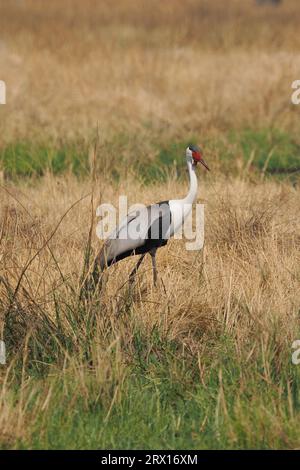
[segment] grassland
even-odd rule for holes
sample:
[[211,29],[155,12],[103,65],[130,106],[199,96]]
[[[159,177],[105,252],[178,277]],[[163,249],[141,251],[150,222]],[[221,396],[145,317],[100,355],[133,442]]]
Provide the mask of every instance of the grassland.
[[[280,7],[257,7],[254,2],[230,0],[225,12],[222,1],[80,1],[48,2],[28,0],[0,3],[0,78],[7,84],[7,104],[0,107],[0,330],[7,347],[7,365],[0,365],[0,448],[235,448],[300,448],[300,368],[291,363],[292,342],[300,337],[300,281],[299,108],[290,104],[291,83],[299,77],[298,1],[284,1]],[[132,290],[127,281],[135,260],[127,260],[109,269],[102,289],[88,302],[79,299],[80,285],[100,244],[95,234],[95,209],[100,202],[118,203],[118,195],[127,195],[130,203],[147,203],[185,195],[187,188],[183,151],[190,140],[202,145],[212,173],[199,172],[199,202],[205,203],[205,246],[201,252],[186,251],[184,240],[173,240],[158,253],[159,281],[155,289],[152,284],[150,259],[143,266]]]

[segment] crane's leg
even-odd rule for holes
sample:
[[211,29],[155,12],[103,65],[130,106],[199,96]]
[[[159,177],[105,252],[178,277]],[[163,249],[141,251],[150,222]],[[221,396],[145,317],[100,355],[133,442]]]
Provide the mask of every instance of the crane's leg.
[[152,262],[153,276],[153,280],[154,286],[156,286],[157,280],[157,274],[156,257],[156,249],[152,249],[150,252]]
[[135,267],[132,271],[129,277],[129,281],[131,284],[134,280],[134,278],[144,258],[146,253],[142,254],[137,263]]

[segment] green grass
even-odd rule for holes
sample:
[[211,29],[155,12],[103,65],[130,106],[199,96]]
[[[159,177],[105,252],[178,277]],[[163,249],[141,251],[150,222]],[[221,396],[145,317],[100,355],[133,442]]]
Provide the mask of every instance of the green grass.
[[[210,378],[205,389],[196,378],[196,370],[187,369],[181,364],[177,364],[179,376],[173,377],[168,369],[167,363],[154,365],[146,371],[131,370],[123,386],[122,400],[114,406],[108,418],[109,408],[101,403],[101,396],[97,400],[92,397],[86,402],[78,396],[74,402],[70,382],[68,395],[63,397],[61,387],[57,384],[56,393],[46,417],[42,413],[36,417],[36,423],[30,441],[26,444],[20,442],[20,447],[47,448],[143,448],[147,449],[164,448],[174,449],[183,448],[189,449],[206,448],[255,448],[286,447],[286,439],[296,442],[298,435],[297,425],[290,422],[286,393],[281,398],[270,389],[271,385],[259,379],[258,373],[248,371],[247,390],[241,395],[241,372],[237,364],[230,360],[225,364],[218,364],[218,368],[211,372]],[[300,375],[291,370],[297,409],[299,409],[299,397]],[[285,419],[281,435],[274,435],[273,423],[283,415]],[[226,404],[220,403],[220,384],[218,371],[222,371],[224,400]],[[279,397],[283,404],[279,405]],[[172,362],[171,369],[175,368]]]
[[87,173],[88,169],[88,154],[87,150],[82,143],[66,144],[54,144],[50,142],[33,144],[29,142],[17,142],[8,145],[0,151],[0,164],[6,176],[10,178],[41,176],[47,171],[55,174],[59,174],[70,169],[75,175],[83,175]]
[[[266,374],[263,358],[258,355],[255,361],[247,361],[248,350],[244,352],[242,361],[235,351],[233,337],[223,336],[211,341],[211,352],[204,356],[202,365],[208,371],[203,382],[200,377],[197,358],[181,349],[179,345],[162,337],[156,327],[150,335],[137,329],[134,335],[133,347],[130,363],[126,365],[122,381],[116,371],[104,381],[99,380],[89,358],[80,365],[85,384],[83,389],[77,375],[68,368],[63,372],[51,367],[41,375],[33,374],[34,360],[28,370],[26,395],[30,397],[26,410],[30,423],[26,438],[17,443],[17,448],[52,449],[95,449],[100,448],[125,449],[200,449],[291,448],[299,443],[300,403],[300,367],[292,366],[287,350],[285,366],[278,370],[275,351],[271,351],[268,360],[271,370],[270,377]],[[50,400],[45,409],[36,406],[38,397],[45,397],[51,387],[52,391]],[[115,359],[116,349],[111,350],[112,365]],[[18,387],[16,383],[15,401],[17,406]],[[3,441],[2,448],[8,446]]]
[[[240,132],[229,132],[221,138],[210,137],[202,139],[201,143],[212,170],[218,170],[225,174],[235,174],[242,169],[238,167],[238,160],[243,168],[248,166],[257,172],[264,171],[268,175],[280,174],[287,175],[299,172],[300,166],[300,144],[297,138],[287,133],[277,129],[246,129]],[[150,184],[156,181],[166,181],[171,171],[178,177],[185,176],[184,151],[188,144],[192,142],[196,143],[200,140],[195,136],[188,140],[154,141],[147,133],[143,135],[133,135],[117,134],[112,139],[102,143],[99,149],[96,163],[98,171],[117,181],[122,177],[126,177],[128,171],[134,168],[137,174],[145,184]],[[44,142],[40,143],[20,142],[12,143],[0,150],[0,166],[3,170],[7,178],[31,177],[43,175],[47,171],[57,175],[69,170],[79,176],[86,176],[90,170],[89,153],[93,140],[89,142]]]
[[284,173],[296,169],[300,170],[300,142],[287,133],[276,129],[271,130],[265,129],[256,131],[248,129],[238,134],[234,133],[230,134],[229,141],[238,145],[239,150],[241,150],[245,161],[249,161],[253,152],[253,165],[257,166],[260,170],[266,165],[267,172],[272,173],[280,172]]

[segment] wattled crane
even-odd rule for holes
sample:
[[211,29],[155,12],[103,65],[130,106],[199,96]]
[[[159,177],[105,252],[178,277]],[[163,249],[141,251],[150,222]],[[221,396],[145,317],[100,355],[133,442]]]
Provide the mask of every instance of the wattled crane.
[[197,163],[201,163],[207,170],[210,170],[203,158],[202,152],[200,148],[193,145],[189,145],[186,150],[186,160],[189,177],[189,190],[187,196],[181,199],[173,199],[159,202],[138,210],[129,213],[126,217],[106,240],[101,250],[95,260],[91,276],[94,287],[98,284],[102,271],[107,267],[125,258],[135,255],[141,255],[129,278],[131,282],[140,266],[142,261],[147,253],[151,255],[152,263],[154,285],[156,284],[157,278],[156,255],[157,249],[167,244],[169,238],[173,236],[183,224],[186,218],[192,210],[192,206],[197,196],[197,192],[198,184],[195,170]]

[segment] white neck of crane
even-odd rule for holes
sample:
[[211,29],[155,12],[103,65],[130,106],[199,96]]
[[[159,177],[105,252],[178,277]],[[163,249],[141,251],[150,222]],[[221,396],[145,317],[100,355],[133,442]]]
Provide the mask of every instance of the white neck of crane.
[[170,200],[169,203],[172,216],[172,227],[170,231],[171,236],[178,231],[181,226],[183,225],[184,219],[188,216],[192,209],[192,206],[197,196],[198,184],[197,177],[195,171],[195,166],[189,161],[187,161],[187,164],[189,175],[190,184],[188,193],[185,198],[173,200]]
[[193,162],[187,161],[187,165],[189,174],[189,178],[190,182],[189,191],[186,197],[182,200],[184,204],[188,205],[192,205],[194,202],[197,196],[198,186],[198,182],[197,177],[195,171],[196,166],[195,166],[191,163]]

